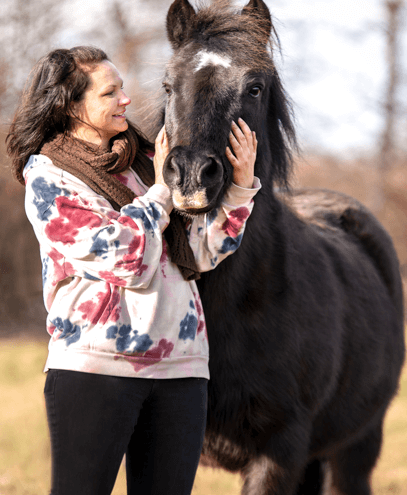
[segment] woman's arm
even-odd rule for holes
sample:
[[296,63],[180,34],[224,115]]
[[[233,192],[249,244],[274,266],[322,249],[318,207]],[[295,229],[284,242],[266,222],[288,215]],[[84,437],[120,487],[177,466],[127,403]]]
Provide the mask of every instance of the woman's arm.
[[116,212],[107,200],[98,195],[77,178],[60,170],[45,159],[44,163],[38,164],[26,172],[26,212],[43,250],[61,266],[60,275],[61,280],[70,276],[75,276],[105,280],[116,285],[132,288],[147,287],[159,264],[162,251],[162,233],[168,224],[172,205],[168,188],[158,185],[153,185],[144,196],[136,198],[132,203],[123,207],[120,212]]
[[189,227],[189,242],[194,253],[195,258],[199,271],[204,272],[214,269],[219,263],[231,254],[235,252],[241,243],[246,226],[246,223],[252,211],[254,204],[253,198],[261,188],[260,180],[254,177],[252,189],[242,188],[234,184],[230,188],[226,194],[220,207],[205,215],[197,217],[194,219]]

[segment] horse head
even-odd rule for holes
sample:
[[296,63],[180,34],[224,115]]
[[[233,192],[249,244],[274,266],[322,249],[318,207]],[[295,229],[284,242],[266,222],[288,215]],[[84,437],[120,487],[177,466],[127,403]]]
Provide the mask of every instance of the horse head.
[[167,34],[174,53],[167,66],[163,86],[167,94],[165,113],[165,123],[171,149],[164,166],[164,179],[171,190],[175,208],[182,212],[192,215],[209,211],[220,204],[224,193],[231,184],[233,172],[232,167],[225,154],[232,121],[242,117],[257,134],[259,143],[256,173],[263,182],[269,177],[285,182],[291,157],[288,142],[295,137],[290,117],[290,109],[272,58],[272,40],[274,33],[269,10],[262,0],[252,0],[240,11],[232,11],[225,0],[196,11],[187,0],[175,0],[169,10],[167,17]]

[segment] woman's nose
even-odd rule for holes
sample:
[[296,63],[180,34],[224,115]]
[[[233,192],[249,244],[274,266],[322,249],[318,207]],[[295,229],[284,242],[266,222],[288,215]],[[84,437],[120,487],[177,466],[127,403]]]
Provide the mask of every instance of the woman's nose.
[[121,100],[120,98],[120,103],[123,105],[129,105],[131,103],[131,99],[123,92],[122,91]]

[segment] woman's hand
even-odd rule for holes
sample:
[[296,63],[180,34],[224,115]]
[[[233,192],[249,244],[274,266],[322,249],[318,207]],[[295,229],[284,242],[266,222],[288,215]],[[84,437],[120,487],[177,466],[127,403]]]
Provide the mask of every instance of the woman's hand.
[[249,127],[243,120],[239,118],[239,126],[234,122],[232,122],[232,129],[229,138],[233,153],[229,147],[226,148],[226,156],[232,165],[233,167],[233,182],[237,185],[244,188],[252,188],[254,179],[254,166],[256,158],[257,148],[257,141],[255,133],[251,131]]
[[168,140],[165,129],[165,126],[163,126],[156,138],[155,143],[154,167],[155,173],[155,183],[167,186],[163,178],[163,166],[166,158],[170,150],[169,147]]

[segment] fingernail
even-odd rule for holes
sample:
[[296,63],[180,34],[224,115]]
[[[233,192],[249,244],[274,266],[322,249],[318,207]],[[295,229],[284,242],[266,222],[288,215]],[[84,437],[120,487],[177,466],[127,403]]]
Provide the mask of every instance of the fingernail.
[[238,126],[237,125],[235,122],[236,121],[232,121],[232,125]]
[[244,124],[244,120],[241,118],[238,119],[239,122],[243,122]]

